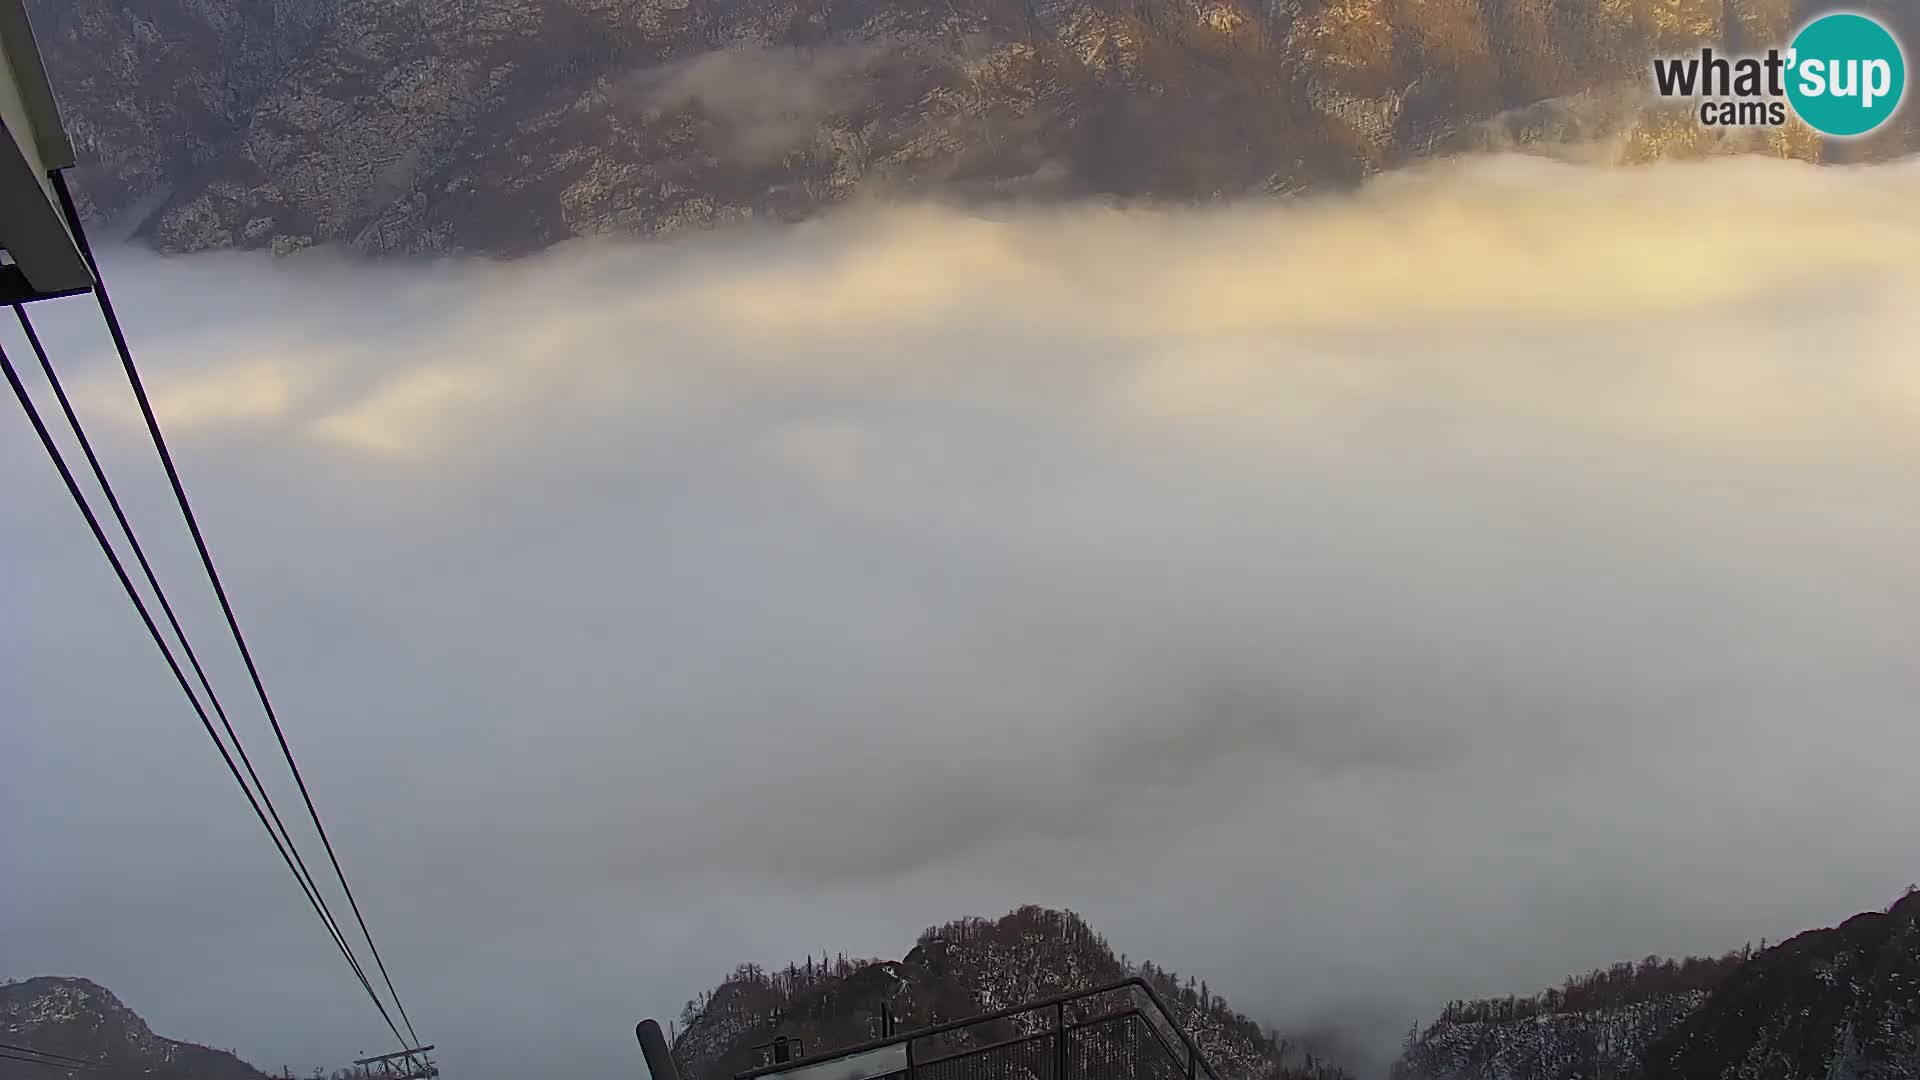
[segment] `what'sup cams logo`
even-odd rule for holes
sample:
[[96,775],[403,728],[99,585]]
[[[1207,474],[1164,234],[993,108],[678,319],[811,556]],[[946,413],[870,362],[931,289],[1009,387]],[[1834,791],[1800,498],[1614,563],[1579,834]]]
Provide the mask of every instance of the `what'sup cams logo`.
[[1697,55],[1654,60],[1655,87],[1662,97],[1697,99],[1699,123],[1710,128],[1785,126],[1790,112],[1818,132],[1842,139],[1869,134],[1889,122],[1901,106],[1907,84],[1907,64],[1902,45],[1889,29],[1870,16],[1845,12],[1821,15],[1801,29],[1788,48],[1754,56],[1726,56],[1706,47]]

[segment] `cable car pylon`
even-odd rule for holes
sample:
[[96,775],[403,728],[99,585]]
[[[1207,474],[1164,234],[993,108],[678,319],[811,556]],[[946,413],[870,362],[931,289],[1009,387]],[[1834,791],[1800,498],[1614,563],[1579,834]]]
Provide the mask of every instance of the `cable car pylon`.
[[439,1070],[428,1055],[435,1047],[429,1045],[402,1050],[383,1055],[355,1060],[356,1074],[362,1080],[429,1080],[439,1075]]

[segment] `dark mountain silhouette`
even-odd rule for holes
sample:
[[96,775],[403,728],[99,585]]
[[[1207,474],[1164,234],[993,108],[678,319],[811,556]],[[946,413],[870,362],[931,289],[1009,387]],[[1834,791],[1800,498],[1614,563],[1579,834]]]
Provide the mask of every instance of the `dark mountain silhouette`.
[[[1536,996],[1450,1002],[1434,1022],[1410,1034],[1392,1080],[1920,1080],[1920,889],[1883,911],[1860,914],[1831,929],[1809,931],[1770,948],[1740,950],[1717,958],[1647,959],[1587,973]],[[1314,1040],[1284,1037],[1238,1012],[1201,981],[1126,958],[1072,913],[1028,905],[995,920],[969,917],[928,929],[901,960],[814,956],[775,971],[748,964],[688,1004],[675,1025],[673,1053],[687,1080],[721,1080],[765,1062],[757,1051],[780,1034],[798,1040],[807,1055],[853,1045],[877,1036],[883,1005],[903,1031],[1138,976],[1148,980],[1227,1080],[1345,1080],[1348,1076]],[[0,1059],[0,1080],[272,1080],[230,1052],[159,1036],[111,992],[83,978],[43,977],[0,984],[0,1040],[94,1063],[95,1071],[70,1071]]]
[[1226,1080],[1337,1080],[1347,1075],[1310,1047],[1268,1032],[1213,993],[1207,985],[1144,962],[1133,965],[1074,913],[1028,906],[995,920],[966,918],[928,929],[902,960],[849,959],[845,955],[813,958],[773,971],[745,965],[711,991],[689,1002],[677,1026],[674,1054],[687,1080],[726,1080],[736,1072],[764,1063],[753,1052],[779,1035],[799,1039],[808,1055],[873,1039],[885,1003],[903,1031],[1109,983],[1137,974],[1148,979]]
[[1462,1080],[1470,1077],[1509,1080],[1566,1080],[1574,1075],[1592,1080],[1624,1080],[1638,1075],[1642,1053],[1653,1040],[1686,1018],[1705,1001],[1710,990],[1751,956],[1748,950],[1713,959],[1696,957],[1679,960],[1650,957],[1569,979],[1562,987],[1528,997],[1451,1002],[1430,1026],[1411,1034],[1393,1071],[1394,1080]]
[[229,1052],[155,1035],[144,1020],[127,1007],[109,990],[83,978],[38,977],[0,985],[0,1041],[95,1063],[94,1071],[69,1071],[0,1058],[0,1080],[269,1080],[264,1074]]
[[1760,954],[1728,975],[1699,1009],[1653,1044],[1645,1056],[1644,1080],[1793,1080],[1800,1077],[1840,1080],[1913,1080],[1920,1077],[1920,892],[1911,893],[1884,912],[1862,913],[1834,928],[1803,933]]
[[1835,928],[1811,931],[1756,953],[1749,948],[1715,959],[1662,960],[1654,957],[1569,980],[1563,988],[1531,997],[1451,1003],[1433,1024],[1411,1034],[1393,1071],[1394,1080],[1914,1080],[1920,1080],[1920,892],[1913,892],[1887,910],[1858,915]]

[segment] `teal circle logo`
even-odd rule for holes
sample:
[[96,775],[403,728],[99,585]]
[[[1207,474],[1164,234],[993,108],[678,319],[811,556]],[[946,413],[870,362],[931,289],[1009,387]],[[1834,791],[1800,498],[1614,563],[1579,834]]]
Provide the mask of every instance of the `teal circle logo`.
[[1885,124],[1898,111],[1906,89],[1906,60],[1900,44],[1890,31],[1870,17],[1851,13],[1839,13],[1822,16],[1804,27],[1793,41],[1788,56],[1788,96],[1795,111],[1804,122],[1823,134],[1842,138],[1865,135]]

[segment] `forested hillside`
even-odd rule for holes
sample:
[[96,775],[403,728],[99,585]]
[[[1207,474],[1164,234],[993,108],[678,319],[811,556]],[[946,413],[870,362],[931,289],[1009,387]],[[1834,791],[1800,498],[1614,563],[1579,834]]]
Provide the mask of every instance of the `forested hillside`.
[[772,971],[753,965],[742,966],[714,989],[689,1002],[676,1026],[675,1057],[690,1080],[719,1080],[762,1062],[752,1052],[778,1035],[799,1039],[807,1055],[859,1043],[878,1035],[883,1004],[904,1031],[1109,983],[1134,975],[1145,976],[1227,1080],[1331,1080],[1346,1075],[1312,1050],[1263,1027],[1234,1009],[1203,981],[1118,954],[1076,914],[1028,905],[997,920],[965,918],[927,929],[901,960],[809,957]]

